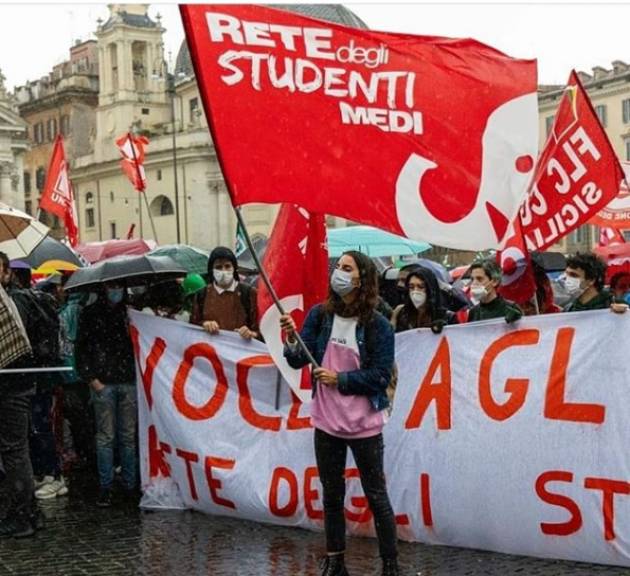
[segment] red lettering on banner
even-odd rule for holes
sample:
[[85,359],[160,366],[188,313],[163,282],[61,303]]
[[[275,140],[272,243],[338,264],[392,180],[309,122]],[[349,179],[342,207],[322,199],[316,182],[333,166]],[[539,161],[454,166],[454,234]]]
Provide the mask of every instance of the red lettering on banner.
[[430,476],[426,473],[422,473],[420,476],[420,493],[422,509],[422,516],[424,525],[428,527],[433,525],[432,511],[430,495]]
[[[175,377],[172,395],[176,407],[180,413],[191,420],[203,420],[212,418],[222,406],[227,393],[228,383],[220,360],[214,348],[206,343],[197,343],[188,347],[185,351],[183,359],[179,366]],[[205,405],[199,407],[189,403],[185,395],[185,388],[188,377],[196,358],[204,358],[212,365],[217,381],[215,392]]]
[[299,417],[299,411],[303,404],[297,395],[292,391],[290,391],[292,401],[290,411],[287,419],[286,428],[288,430],[297,430],[311,428],[310,416]]
[[304,474],[304,500],[305,510],[308,517],[313,520],[324,520],[324,514],[323,509],[316,509],[313,504],[319,500],[319,492],[312,487],[312,481],[319,478],[318,470],[316,466],[310,466],[305,469]]
[[406,514],[399,514],[395,515],[395,521],[396,525],[402,526],[406,526],[410,525],[410,521],[408,515]]
[[[294,515],[297,509],[299,497],[298,494],[298,481],[294,472],[285,467],[277,467],[273,472],[270,489],[269,498],[269,508],[272,514],[279,517],[289,517]],[[281,507],[278,502],[279,498],[279,487],[281,481],[285,481],[289,489],[289,498],[286,504]]]
[[568,521],[561,523],[548,523],[542,522],[540,525],[542,532],[547,535],[568,536],[578,531],[582,526],[583,522],[580,510],[576,502],[567,496],[553,493],[547,490],[546,485],[549,482],[566,482],[571,483],[573,480],[573,473],[565,471],[548,471],[543,473],[537,478],[535,487],[538,497],[546,503],[564,508],[570,513],[571,517]]
[[187,475],[190,492],[191,496],[194,500],[198,500],[198,496],[195,483],[194,478],[192,471],[192,463],[195,463],[199,461],[199,457],[196,453],[183,450],[178,448],[176,450],[176,454],[185,461]]
[[132,325],[129,328],[131,339],[137,363],[141,376],[146,399],[150,410],[152,409],[152,388],[153,376],[155,368],[162,356],[167,346],[165,341],[161,338],[156,338],[146,359],[145,370],[141,370],[139,338],[139,333],[136,327]]
[[237,383],[239,394],[239,399],[238,403],[240,412],[245,421],[251,425],[262,430],[280,431],[282,423],[282,418],[278,416],[269,416],[261,414],[254,409],[247,381],[249,373],[252,367],[259,366],[274,366],[273,359],[268,355],[259,355],[239,360],[236,365]]
[[567,371],[569,364],[573,339],[575,332],[574,328],[565,327],[559,330],[556,339],[551,365],[545,400],[544,414],[546,418],[576,422],[588,422],[596,424],[603,424],[605,417],[605,407],[597,404],[565,402]]
[[220,496],[218,492],[222,487],[222,482],[216,478],[213,478],[212,469],[215,468],[226,470],[232,470],[235,465],[235,460],[222,458],[218,457],[208,456],[205,459],[205,472],[210,495],[214,503],[221,506],[232,509],[236,509],[234,502]]
[[586,489],[597,490],[602,490],[602,511],[604,523],[604,537],[606,541],[615,540],[614,521],[614,494],[622,494],[626,495],[630,494],[630,482],[612,480],[601,478],[585,478],[584,485]]
[[154,425],[150,425],[148,429],[149,469],[149,473],[150,479],[162,475],[160,476],[167,478],[171,476],[171,471],[170,466],[166,460],[164,454],[171,454],[171,446],[165,443],[160,442],[158,438],[156,429]]
[[493,398],[491,388],[491,378],[492,366],[499,355],[507,349],[516,346],[530,346],[538,343],[540,335],[538,330],[529,329],[511,332],[500,337],[491,344],[482,358],[479,370],[479,395],[481,407],[490,418],[500,421],[506,420],[515,414],[522,406],[526,398],[529,383],[529,379],[519,378],[508,378],[505,383],[505,392],[511,395],[504,404],[498,404]]
[[[350,504],[359,509],[358,513],[345,507],[345,515],[348,520],[361,523],[369,522],[372,518],[372,511],[371,511],[366,496],[354,496],[350,498]],[[360,480],[360,474],[358,468],[349,468],[345,470],[345,478],[350,479],[355,478]]]
[[[423,379],[413,404],[405,423],[405,429],[419,428],[428,407],[434,400],[436,405],[437,429],[442,430],[451,429],[451,377],[450,350],[447,338],[443,336],[426,374]],[[433,381],[439,368],[440,372],[440,381],[436,382]]]

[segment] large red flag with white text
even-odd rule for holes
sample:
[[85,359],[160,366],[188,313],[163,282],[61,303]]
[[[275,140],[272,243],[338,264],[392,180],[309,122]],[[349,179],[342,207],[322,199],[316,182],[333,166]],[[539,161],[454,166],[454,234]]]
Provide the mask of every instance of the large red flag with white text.
[[498,247],[524,196],[534,168],[538,138],[536,61],[515,59],[474,40],[409,35],[355,29],[257,5],[184,5],[180,8],[197,79],[223,173],[234,204],[291,202],[314,212],[329,213],[437,245],[474,250]]
[[576,73],[572,71],[569,81],[558,107],[553,126],[537,164],[535,174],[526,199],[520,211],[524,235],[530,250],[544,250],[589,220],[617,196],[624,176],[623,170],[585,90]]
[[143,136],[134,136],[129,132],[116,140],[116,144],[122,156],[121,163],[121,168],[137,191],[142,193],[146,188],[146,176],[144,168],[145,151],[145,147],[149,142],[147,138]]
[[73,189],[68,174],[68,167],[65,155],[62,135],[57,135],[55,142],[40,203],[40,208],[55,215],[63,221],[69,242],[74,247],[79,243],[79,228]]
[[[314,305],[324,300],[328,292],[328,253],[326,247],[326,232],[324,215],[310,213],[303,208],[284,203],[278,214],[264,258],[263,266],[268,273],[272,285],[286,312],[291,313],[300,329],[306,313]],[[267,288],[261,281],[258,293],[258,308],[260,316],[260,328],[275,363],[295,394],[304,402],[308,401],[311,395],[310,376],[309,368],[294,370],[287,363],[283,355],[283,341],[279,321],[280,315]]]

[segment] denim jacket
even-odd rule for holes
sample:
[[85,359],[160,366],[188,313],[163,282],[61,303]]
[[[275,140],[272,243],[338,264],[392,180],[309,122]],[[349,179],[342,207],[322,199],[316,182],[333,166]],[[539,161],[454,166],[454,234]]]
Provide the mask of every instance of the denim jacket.
[[[365,326],[357,324],[356,335],[360,358],[360,369],[339,373],[337,388],[342,395],[362,395],[367,396],[376,410],[383,410],[390,405],[385,391],[390,383],[394,361],[394,346],[395,342],[393,330],[389,322],[379,312],[374,312],[372,320]],[[319,304],[311,308],[304,322],[300,335],[316,362],[321,365],[332,330],[334,316],[325,312],[323,305]],[[309,363],[301,347],[285,344],[284,355],[291,368],[300,369]],[[316,380],[312,379],[313,397],[316,393]]]

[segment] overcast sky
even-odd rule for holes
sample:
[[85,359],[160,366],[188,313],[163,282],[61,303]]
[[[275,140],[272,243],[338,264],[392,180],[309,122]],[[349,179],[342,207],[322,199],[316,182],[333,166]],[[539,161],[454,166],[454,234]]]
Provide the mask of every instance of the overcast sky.
[[[373,29],[455,37],[471,37],[491,45],[515,57],[538,58],[540,83],[564,84],[572,67],[589,72],[593,66],[610,67],[612,60],[630,61],[630,4],[576,4],[568,3],[538,4],[466,3],[462,4],[444,3],[369,4],[345,3]],[[106,4],[0,4],[0,68],[6,77],[8,89],[45,75],[56,63],[68,58],[68,50],[74,38],[84,40],[93,37],[97,18],[107,19],[109,11]],[[150,16],[161,13],[166,30],[165,44],[174,61],[184,35],[177,6],[173,4],[151,4]]]

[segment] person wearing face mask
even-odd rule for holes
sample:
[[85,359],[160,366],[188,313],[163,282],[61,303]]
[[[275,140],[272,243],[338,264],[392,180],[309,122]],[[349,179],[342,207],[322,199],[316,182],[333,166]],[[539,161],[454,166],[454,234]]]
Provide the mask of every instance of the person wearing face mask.
[[606,264],[593,253],[579,253],[567,258],[564,283],[565,289],[572,299],[563,311],[572,312],[605,309],[609,308],[615,313],[624,313],[628,308],[628,304],[624,303],[614,302],[611,293],[604,289],[604,282],[606,271]]
[[[386,420],[387,390],[391,380],[394,362],[394,335],[391,325],[376,309],[378,301],[378,283],[376,267],[369,257],[351,250],[340,257],[331,278],[329,296],[325,303],[314,306],[308,313],[300,333],[304,343],[320,367],[312,370],[313,398],[311,405],[311,422],[313,426],[316,461],[323,488],[324,521],[327,551],[321,566],[321,576],[349,576],[344,560],[345,544],[345,528],[344,509],[345,483],[344,474],[348,447],[352,451],[366,496],[374,516],[384,576],[398,576],[395,517],[387,493],[383,468],[384,446],[382,432]],[[290,315],[282,315],[280,323],[287,336],[284,353],[290,366],[297,369],[307,366],[309,360],[295,338],[296,325]]]
[[397,306],[393,313],[391,322],[396,332],[420,328],[430,328],[436,333],[440,333],[444,325],[457,323],[455,314],[448,310],[446,303],[434,273],[426,268],[418,267],[410,271],[405,280],[405,295],[403,304]]
[[249,340],[253,338],[260,339],[259,323],[257,304],[257,290],[240,281],[238,273],[236,256],[233,251],[225,247],[217,247],[210,254],[208,264],[208,277],[209,283],[206,289],[199,292],[193,302],[191,322],[201,326],[210,334],[218,334],[219,330],[236,331],[243,338]]
[[472,264],[470,268],[471,273],[470,296],[474,305],[470,310],[468,316],[468,322],[473,322],[497,318],[503,318],[509,323],[519,320],[523,314],[519,306],[499,295],[497,291],[501,281],[502,274],[501,269],[494,259],[485,259]]
[[137,408],[134,355],[128,324],[126,289],[122,284],[112,282],[105,284],[96,301],[80,310],[75,351],[76,364],[81,377],[89,386],[96,422],[96,456],[100,489],[96,504],[100,507],[111,507],[114,475],[114,440],[118,441],[120,464],[122,468],[123,495],[134,499],[137,488],[136,436],[137,420]]

